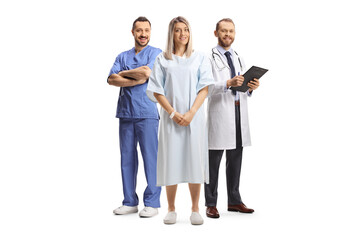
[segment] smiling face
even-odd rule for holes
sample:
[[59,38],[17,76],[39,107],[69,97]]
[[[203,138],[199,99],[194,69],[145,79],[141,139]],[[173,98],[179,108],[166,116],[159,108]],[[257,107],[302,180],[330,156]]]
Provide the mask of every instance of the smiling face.
[[133,37],[134,35],[135,44],[137,47],[141,47],[142,48],[146,47],[149,42],[151,33],[151,27],[149,23],[150,22],[145,21],[143,22],[140,21],[136,22],[133,30],[132,31]]
[[233,23],[225,21],[223,21],[219,23],[219,27],[217,31],[214,32],[215,35],[218,39],[218,44],[225,49],[229,49],[235,38],[235,27]]
[[185,46],[188,44],[189,40],[190,33],[189,29],[186,24],[182,23],[183,22],[179,22],[175,24],[174,29],[173,37],[175,46]]

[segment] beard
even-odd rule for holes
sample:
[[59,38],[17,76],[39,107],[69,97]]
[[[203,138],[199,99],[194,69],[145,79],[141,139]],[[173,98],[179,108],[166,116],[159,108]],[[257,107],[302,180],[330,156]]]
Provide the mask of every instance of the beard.
[[143,44],[137,39],[135,39],[136,44],[141,47],[144,47],[148,45],[149,41],[149,39],[147,39],[147,41]]
[[231,46],[234,41],[234,39],[232,39],[230,43],[227,43],[223,41],[219,36],[218,38],[218,42],[221,47],[225,47],[226,48]]

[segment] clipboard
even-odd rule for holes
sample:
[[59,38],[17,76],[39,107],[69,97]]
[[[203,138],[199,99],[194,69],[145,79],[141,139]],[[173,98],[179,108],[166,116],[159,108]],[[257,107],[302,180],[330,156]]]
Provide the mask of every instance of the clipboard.
[[252,66],[251,68],[247,70],[247,72],[243,75],[244,77],[244,81],[242,85],[237,87],[231,87],[231,90],[234,90],[242,92],[246,92],[249,88],[247,85],[249,82],[255,78],[259,79],[269,70],[255,66]]

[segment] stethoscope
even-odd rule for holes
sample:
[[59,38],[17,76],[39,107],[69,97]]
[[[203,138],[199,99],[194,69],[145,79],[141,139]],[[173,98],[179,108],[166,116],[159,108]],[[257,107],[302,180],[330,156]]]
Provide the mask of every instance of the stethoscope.
[[[216,52],[215,51],[216,48],[213,48],[212,51],[212,57],[216,65],[216,66],[220,71],[224,69],[225,68],[227,68],[227,63],[226,65],[222,57]],[[241,63],[240,59],[237,53],[237,52],[234,51],[237,56],[240,66],[241,71],[243,71],[243,67]],[[215,58],[220,59],[221,63],[222,66],[220,68],[219,64],[219,61],[215,60],[217,59]]]

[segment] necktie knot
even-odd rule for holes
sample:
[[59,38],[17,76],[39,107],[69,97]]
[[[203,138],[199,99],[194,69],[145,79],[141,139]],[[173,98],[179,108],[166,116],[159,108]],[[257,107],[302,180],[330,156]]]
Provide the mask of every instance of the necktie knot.
[[226,57],[230,57],[231,55],[232,54],[228,51],[226,51],[225,54]]

